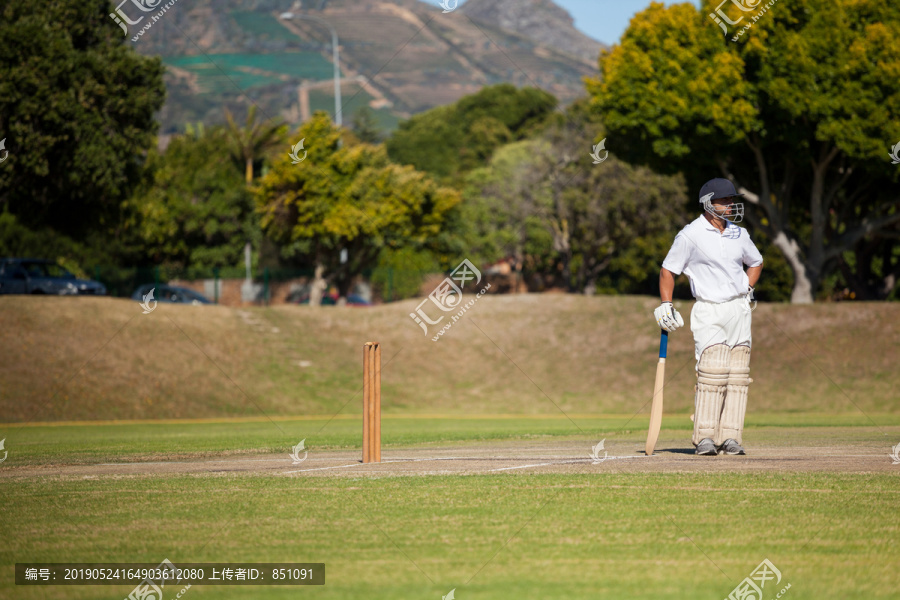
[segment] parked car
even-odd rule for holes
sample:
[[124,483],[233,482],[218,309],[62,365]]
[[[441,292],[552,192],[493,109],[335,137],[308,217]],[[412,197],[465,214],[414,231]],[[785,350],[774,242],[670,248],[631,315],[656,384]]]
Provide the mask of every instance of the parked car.
[[106,295],[106,289],[104,285],[96,281],[79,279],[62,267],[50,260],[19,258],[2,258],[0,262],[0,294],[43,294],[66,295]]
[[178,303],[198,305],[207,304],[214,304],[210,300],[201,294],[193,290],[186,288],[161,284],[155,284],[151,283],[142,285],[136,289],[132,295],[132,299],[142,303],[144,298],[153,288],[154,292],[153,300],[164,303]]
[[[310,299],[310,295],[308,290],[291,293],[287,298],[285,302],[305,305],[309,304]],[[339,296],[336,290],[332,288],[323,292],[321,303],[322,306],[332,306],[338,304]],[[371,306],[371,303],[361,296],[357,294],[349,294],[347,297],[347,306]]]

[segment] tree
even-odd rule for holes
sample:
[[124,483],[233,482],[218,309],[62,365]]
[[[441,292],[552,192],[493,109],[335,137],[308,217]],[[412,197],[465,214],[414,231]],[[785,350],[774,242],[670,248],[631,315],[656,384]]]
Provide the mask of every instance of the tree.
[[31,229],[21,226],[13,214],[6,212],[0,212],[0,256],[11,256],[28,257],[37,256],[47,258],[68,265],[84,265],[94,257],[91,252],[82,245],[48,228],[41,228]]
[[513,143],[496,151],[488,168],[472,171],[466,190],[466,210],[473,227],[471,246],[491,260],[510,256],[533,269],[553,273],[558,264],[565,285],[571,291],[594,294],[599,276],[611,268],[638,270],[632,277],[642,282],[658,276],[659,251],[664,252],[685,220],[683,208],[686,198],[681,177],[657,175],[644,167],[633,167],[609,155],[599,164],[593,164],[590,154],[593,140],[584,134],[590,125],[573,112],[567,120],[549,127],[539,138]]
[[897,242],[900,237],[900,222],[891,228],[881,232],[879,236],[868,237],[854,247],[852,253],[846,253],[840,258],[839,267],[842,278],[857,299],[864,300],[872,300],[897,299],[898,283],[900,276],[900,246]]
[[4,47],[4,58],[0,67],[0,139],[5,138],[9,157],[0,167],[0,203],[26,227],[42,230],[47,227],[81,242],[92,232],[101,232],[104,245],[116,234],[120,202],[139,179],[144,153],[153,144],[157,126],[153,118],[164,102],[163,68],[159,59],[140,56],[124,43],[119,26],[110,17],[108,0],[86,0],[78,2],[41,2],[26,0],[0,4],[0,34]]
[[900,137],[900,5],[872,0],[796,0],[773,5],[754,23],[747,12],[743,22],[753,24],[736,42],[721,39],[721,30],[707,15],[715,10],[718,3],[705,0],[701,11],[686,3],[666,8],[656,3],[635,17],[620,44],[600,58],[601,77],[587,82],[596,109],[603,114],[611,138],[630,141],[629,158],[671,171],[684,171],[693,190],[715,175],[733,179],[749,204],[747,220],[782,252],[794,275],[792,302],[812,302],[821,281],[839,264],[841,257],[861,243],[876,242],[900,220],[900,199],[895,191],[899,172],[887,162],[889,142]]
[[127,203],[142,251],[143,260],[185,268],[205,269],[240,265],[245,241],[257,236],[258,225],[251,193],[244,184],[242,173],[232,163],[227,148],[227,134],[221,127],[195,134],[175,137],[164,152],[152,151],[148,159],[145,181]]
[[363,106],[353,115],[352,129],[359,140],[364,143],[377,144],[382,141],[382,133],[377,121],[371,109],[367,106]]
[[390,158],[395,162],[413,165],[418,169],[448,179],[485,164],[495,149],[510,141],[523,139],[535,134],[553,112],[557,103],[553,96],[541,90],[530,88],[517,89],[511,83],[487,87],[450,105],[438,107],[417,115],[402,123],[386,143]]
[[[282,246],[282,255],[308,261],[315,265],[318,280],[327,275],[334,280],[342,297],[346,297],[354,276],[376,265],[383,248],[430,248],[440,236],[447,215],[461,200],[457,191],[437,185],[426,175],[410,167],[391,163],[383,146],[364,144],[339,146],[341,131],[332,126],[328,113],[318,111],[294,136],[306,140],[306,158],[297,165],[286,157],[275,163],[271,171],[259,180],[256,190],[256,200],[264,232]],[[341,250],[347,250],[347,263],[340,263]],[[311,302],[319,299],[314,285]]]
[[285,136],[288,127],[273,120],[261,121],[257,119],[257,105],[250,105],[244,127],[237,125],[230,111],[225,109],[229,147],[233,158],[244,170],[245,181],[247,185],[252,184],[255,170],[272,150],[285,145]]

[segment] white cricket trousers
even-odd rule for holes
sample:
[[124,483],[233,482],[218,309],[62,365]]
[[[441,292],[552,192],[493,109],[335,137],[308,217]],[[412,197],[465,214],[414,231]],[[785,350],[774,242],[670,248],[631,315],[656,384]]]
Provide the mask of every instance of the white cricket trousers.
[[692,309],[690,323],[695,343],[695,357],[698,362],[702,353],[707,347],[717,344],[727,344],[730,348],[742,344],[751,346],[751,317],[752,313],[749,299],[743,295],[725,302],[715,303],[698,299]]

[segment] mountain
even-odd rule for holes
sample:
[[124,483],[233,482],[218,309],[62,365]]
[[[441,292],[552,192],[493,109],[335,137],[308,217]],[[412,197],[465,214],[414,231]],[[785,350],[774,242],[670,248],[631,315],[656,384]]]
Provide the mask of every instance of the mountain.
[[[295,126],[317,109],[334,112],[333,71],[330,24],[339,36],[343,120],[346,125],[361,106],[372,107],[381,126],[390,129],[413,114],[454,101],[485,86],[503,82],[538,87],[555,95],[563,106],[584,94],[583,77],[596,74],[596,61],[602,45],[576,30],[570,15],[550,0],[471,0],[457,10],[443,14],[441,7],[413,0],[312,0],[295,2],[292,6],[280,0],[194,0],[174,5],[163,14],[130,26],[126,42],[145,55],[161,55],[167,68],[168,99],[159,117],[163,134],[182,131],[186,123],[201,122],[211,124],[223,122],[225,107],[240,116],[252,101],[264,116],[281,118]],[[122,8],[133,22],[142,14],[129,3]]]
[[575,28],[573,19],[567,11],[550,0],[470,0],[460,9],[475,21],[491,24],[505,30],[518,33],[535,42],[582,59],[592,66],[596,66],[598,56],[604,45]]

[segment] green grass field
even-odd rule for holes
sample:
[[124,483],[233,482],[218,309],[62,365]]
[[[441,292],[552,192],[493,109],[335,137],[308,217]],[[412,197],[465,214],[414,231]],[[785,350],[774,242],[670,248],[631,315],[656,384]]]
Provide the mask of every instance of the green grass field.
[[[900,465],[892,466],[887,453],[900,439],[896,350],[900,321],[895,305],[762,306],[755,312],[753,379],[745,435],[748,457],[691,457],[689,438],[693,357],[689,335],[672,335],[662,436],[657,457],[627,458],[642,453],[658,336],[648,324],[651,298],[487,297],[437,344],[407,321],[414,300],[366,309],[246,308],[161,306],[145,316],[134,302],[112,299],[0,298],[0,436],[8,454],[0,465],[0,598],[124,599],[134,586],[15,587],[12,567],[18,562],[325,562],[327,584],[318,588],[194,586],[181,598],[441,598],[454,589],[457,599],[724,599],[765,558],[784,574],[778,589],[765,588],[765,600],[790,583],[785,599],[894,599],[898,588]],[[357,464],[361,444],[360,345],[372,338],[383,343],[383,454],[395,461],[372,467]],[[546,471],[519,468],[546,454],[580,458],[583,463]],[[591,467],[587,451],[602,438],[617,460]],[[287,452],[302,439],[309,451],[309,471],[292,467]],[[472,456],[450,473],[450,461],[403,463],[409,457]],[[476,467],[479,455],[528,457]]]
[[279,74],[299,79],[326,80],[333,77],[333,65],[316,52],[274,52],[267,54],[223,54],[170,57],[162,59],[165,64],[187,70],[197,76],[197,82],[202,94],[219,94],[224,91],[233,92],[235,84],[241,90],[280,82]]
[[254,11],[239,11],[233,10],[228,13],[238,24],[244,32],[260,40],[268,42],[271,41],[298,42],[303,40],[284,27],[273,15]]
[[[459,598],[621,598],[644,599],[722,598],[766,556],[792,584],[791,598],[896,598],[897,576],[896,477],[865,475],[706,476],[677,474],[644,476],[487,476],[318,481],[312,486],[297,480],[234,475],[75,481],[33,481],[4,487],[4,512],[13,517],[3,527],[3,596],[10,598],[123,598],[130,588],[91,586],[11,589],[9,575],[13,561],[130,561],[217,562],[325,562],[326,586],[303,588],[301,593],[316,598],[438,598],[455,588]],[[190,596],[228,598],[294,598],[298,592],[290,588],[195,586]]]
[[[586,475],[512,474],[445,476],[288,478],[270,474],[225,473],[2,478],[4,517],[0,523],[0,596],[7,598],[124,598],[132,586],[14,587],[12,576],[14,562],[213,562],[325,562],[326,586],[305,588],[193,586],[189,597],[285,598],[303,594],[319,598],[438,598],[455,588],[457,598],[614,598],[655,599],[724,598],[764,557],[772,561],[791,585],[788,598],[894,598],[898,579],[898,473],[624,473],[613,470]],[[209,456],[286,453],[282,429],[290,436],[308,435],[310,453],[327,447],[359,448],[358,419],[249,421],[30,426],[5,430],[10,456],[2,468]],[[573,436],[571,422],[560,418],[437,418],[385,419],[385,453],[398,446],[426,451],[437,443],[464,448],[472,443],[514,439],[551,441]],[[879,432],[847,417],[794,415],[776,425],[763,419],[747,426],[756,440],[802,435],[804,431],[838,429],[877,439]],[[577,416],[574,420],[591,434],[640,441],[647,419]],[[665,431],[689,433],[686,424],[667,420]]]
[[[360,89],[358,85],[352,84],[342,86],[342,111],[345,120],[350,120],[357,111],[368,104],[374,99],[365,91]],[[310,93],[310,110],[314,112],[318,110],[323,110],[333,115],[334,109],[334,96],[333,89],[312,89]],[[400,122],[400,118],[392,113],[390,109],[381,108],[371,111],[378,127],[386,133],[395,130]]]

